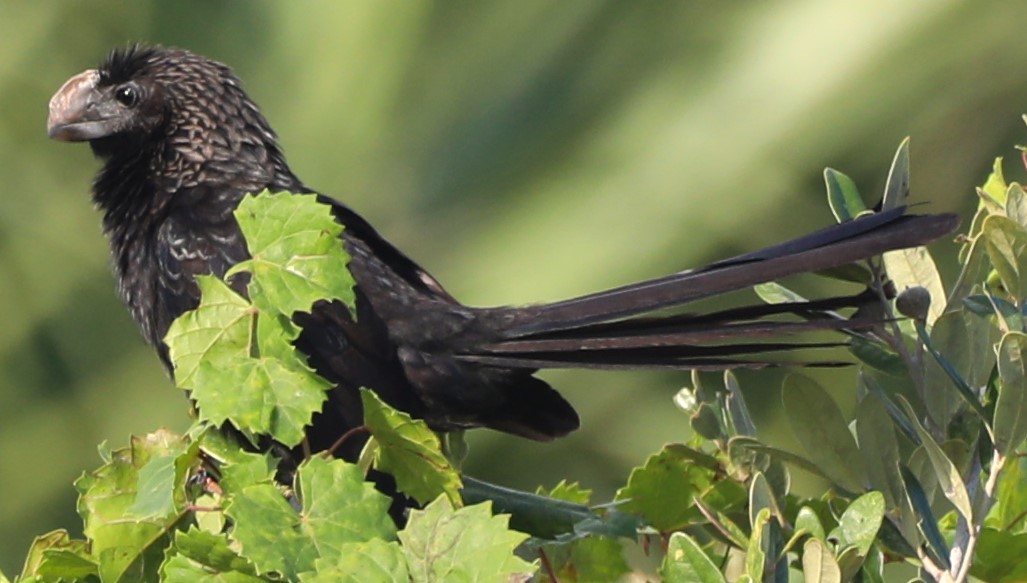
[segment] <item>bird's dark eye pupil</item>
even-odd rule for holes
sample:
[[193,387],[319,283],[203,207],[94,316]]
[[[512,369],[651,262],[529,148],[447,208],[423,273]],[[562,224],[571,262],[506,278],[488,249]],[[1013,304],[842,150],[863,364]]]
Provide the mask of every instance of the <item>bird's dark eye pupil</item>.
[[126,106],[134,106],[138,100],[138,93],[135,88],[128,86],[121,86],[115,92],[115,99],[122,104]]

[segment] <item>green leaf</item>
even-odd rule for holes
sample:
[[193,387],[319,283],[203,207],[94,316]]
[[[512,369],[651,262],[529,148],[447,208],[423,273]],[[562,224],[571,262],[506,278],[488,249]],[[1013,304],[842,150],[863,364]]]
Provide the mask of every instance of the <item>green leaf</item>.
[[831,168],[825,168],[824,177],[827,190],[829,204],[836,219],[839,223],[853,220],[858,214],[867,209],[853,181],[846,175]]
[[998,582],[1013,582],[1027,580],[1027,562],[1023,561],[1027,553],[1027,534],[1022,533],[1016,534],[1002,530],[983,528],[980,534],[980,539],[970,574],[981,581]]
[[277,464],[276,460],[266,453],[239,452],[238,456],[233,460],[224,464],[221,468],[221,475],[220,484],[228,496],[249,486],[257,484],[273,484]]
[[441,496],[423,509],[411,511],[407,526],[398,534],[410,571],[413,583],[452,581],[504,581],[514,575],[532,574],[537,568],[514,555],[514,550],[528,536],[508,529],[508,516],[492,516],[490,503],[486,503],[455,509],[446,497]]
[[962,267],[956,282],[952,287],[946,305],[949,306],[958,306],[970,294],[972,289],[986,278],[989,267],[986,260],[987,254],[987,243],[985,237],[978,235],[973,237],[968,244],[964,245],[966,252]]
[[374,539],[360,543],[345,543],[337,557],[319,559],[315,562],[316,573],[301,574],[299,580],[303,583],[363,583],[368,580],[377,583],[409,583],[410,577],[406,560],[400,545],[395,542],[387,542],[380,539]]
[[766,478],[762,472],[756,472],[750,480],[749,489],[749,516],[751,525],[755,525],[759,512],[765,509],[769,511],[772,516],[779,517],[781,513],[777,505],[776,499],[772,490]]
[[204,379],[197,384],[192,393],[204,419],[218,425],[227,421],[240,430],[270,435],[278,441],[288,446],[298,445],[305,436],[304,429],[309,423],[314,413],[320,410],[327,397],[325,392],[332,385],[312,371],[272,358],[237,357],[225,360],[218,366],[208,362],[201,363],[196,377]]
[[738,436],[730,440],[729,445],[729,452],[735,457],[734,451],[737,449],[746,449],[765,454],[778,461],[790,464],[812,474],[829,480],[830,478],[825,471],[811,461],[797,454],[771,446],[766,445],[753,438],[745,436]]
[[995,497],[996,501],[986,521],[986,525],[996,529],[1019,533],[1025,532],[1025,520],[1027,520],[1027,488],[1022,487],[1027,481],[1027,457],[1017,456],[1007,460],[1000,475]]
[[856,413],[856,431],[859,443],[859,448],[870,487],[881,492],[887,508],[897,508],[906,496],[899,468],[900,461],[898,444],[891,419],[882,401],[875,394],[867,394],[859,404]]
[[235,215],[246,240],[252,259],[237,264],[226,275],[248,270],[252,275],[249,285],[250,296],[254,304],[263,311],[289,316],[298,311],[309,312],[313,303],[319,300],[339,300],[349,306],[354,303],[353,278],[347,267],[349,258],[339,238],[343,228],[334,218],[329,206],[317,202],[317,196],[285,193],[273,194],[266,191],[256,196],[247,196],[238,205]]
[[36,537],[30,547],[20,579],[36,576],[46,580],[76,580],[99,576],[99,566],[90,554],[87,541],[72,539],[66,530],[61,529]]
[[1002,166],[1003,158],[998,156],[993,162],[992,170],[985,183],[981,188],[989,197],[1001,204],[1005,202],[1005,198],[1008,186],[1004,177]]
[[1017,183],[1011,183],[1008,188],[1005,206],[1005,213],[1007,217],[1022,227],[1027,227],[1027,197],[1021,185]]
[[880,492],[872,491],[861,496],[852,502],[846,509],[839,520],[839,527],[843,540],[843,545],[854,545],[858,550],[860,556],[865,558],[876,539],[884,517],[886,507],[884,497]]
[[621,577],[630,571],[629,566],[623,557],[622,546],[618,540],[603,536],[591,536],[573,541],[571,545],[569,561],[577,575],[577,581],[620,581]]
[[487,501],[493,504],[494,511],[498,513],[511,514],[511,527],[540,538],[552,539],[561,534],[570,533],[582,528],[584,524],[590,524],[598,532],[615,536],[620,534],[633,535],[636,529],[634,524],[620,532],[621,524],[611,524],[611,516],[623,513],[607,512],[600,516],[588,507],[580,504],[504,487],[477,480],[469,476],[463,476],[464,486],[461,492],[465,504],[475,504]]
[[968,523],[972,524],[973,518],[971,501],[965,485],[957,468],[941,447],[919,421],[915,411],[906,399],[900,396],[898,399],[905,410],[918,435],[944,494]]
[[768,283],[759,284],[753,287],[758,296],[766,303],[771,304],[777,304],[807,301],[804,297],[777,282],[766,282]]
[[459,492],[462,484],[459,473],[442,452],[440,438],[421,420],[415,420],[408,414],[389,407],[373,391],[361,390],[365,424],[371,432],[378,445],[375,451],[375,466],[393,475],[400,490],[423,504],[444,493],[456,507],[462,504]]
[[201,301],[197,309],[186,312],[172,323],[164,339],[175,366],[176,385],[186,389],[195,388],[207,379],[195,378],[201,363],[208,361],[219,362],[236,357],[248,356],[250,351],[252,321],[256,313],[246,299],[236,293],[225,283],[213,276],[196,276],[196,281],[201,293]]
[[84,533],[91,544],[91,550],[99,565],[101,579],[110,581],[155,578],[159,566],[163,559],[163,550],[170,541],[169,531],[182,515],[175,510],[161,516],[140,517],[130,520],[125,519],[129,508],[137,501],[139,470],[155,456],[165,455],[181,448],[181,437],[171,432],[162,430],[143,437],[133,437],[130,447],[110,451],[111,461],[95,471],[85,474],[76,481],[75,486],[79,493],[78,510],[84,521]]
[[[931,349],[941,354],[949,364],[953,372],[965,383],[972,364],[971,359],[970,338],[962,311],[947,312],[935,322],[930,332]],[[965,398],[972,398],[975,403],[980,403],[972,393],[965,395],[960,393],[960,383],[954,383],[949,374],[936,359],[926,359],[926,386],[931,387],[931,395],[924,404],[930,417],[936,427],[947,428],[950,422],[966,405]]]
[[231,496],[224,512],[235,522],[229,537],[240,546],[240,554],[256,566],[258,574],[276,572],[290,578],[314,568],[314,562],[318,557],[338,556],[346,543],[367,541],[376,538],[391,539],[396,529],[387,513],[389,499],[375,490],[372,484],[363,481],[359,467],[340,460],[327,461],[316,456],[303,463],[298,470],[296,490],[302,506],[298,513],[275,485],[256,483]]
[[[968,405],[983,419],[987,419],[987,414],[977,396],[964,377],[955,367],[946,355],[941,353],[935,346],[925,327],[924,323],[918,321],[913,323],[919,339],[940,369],[951,382],[946,384],[955,388],[962,399]],[[955,344],[960,351],[956,356],[965,359],[969,348],[962,348],[957,346],[964,343],[965,338],[957,338],[953,341],[951,336],[961,334],[966,335],[965,328],[962,332],[957,329],[953,332],[946,330],[944,340],[950,344]],[[943,425],[936,423],[935,426],[944,428],[947,424]],[[954,327],[959,325],[953,323]]]
[[176,533],[174,544],[161,568],[161,581],[165,583],[215,582],[234,583],[255,583],[265,580],[256,576],[256,570],[253,564],[240,556],[229,547],[229,542],[224,535],[210,533],[193,528],[188,531]]
[[756,428],[745,402],[744,398],[736,377],[731,370],[724,371],[724,384],[727,391],[726,402],[726,408],[729,418],[734,429],[734,435],[739,435],[756,436]]
[[924,491],[919,481],[911,470],[904,466],[900,469],[908,493],[911,505],[918,516],[918,526],[934,559],[947,569],[949,565],[949,550],[932,512],[929,498]]
[[712,477],[711,471],[696,464],[689,454],[680,448],[669,445],[658,453],[649,457],[644,465],[632,470],[626,486],[617,491],[615,500],[624,501],[623,509],[639,514],[657,530],[667,532],[683,527],[688,523],[695,497],[710,485]]
[[726,580],[716,565],[690,536],[681,532],[676,532],[670,538],[666,555],[660,570],[660,576],[665,583],[726,583]]
[[564,478],[548,492],[540,486],[536,491],[537,494],[558,500],[570,502],[585,505],[589,504],[592,493],[592,489],[583,488],[578,482],[569,482]]
[[909,155],[910,137],[906,136],[902,141],[895,154],[889,173],[883,198],[881,210],[886,211],[905,205],[910,189],[909,168],[910,164]]
[[127,509],[127,513],[138,516],[161,516],[174,510],[173,490],[175,483],[175,454],[155,456],[139,470],[138,492],[135,503]]
[[923,287],[930,293],[931,301],[927,316],[927,324],[932,324],[944,313],[947,296],[939,274],[934,261],[926,247],[916,247],[892,251],[883,254],[883,262],[888,276],[894,283],[896,288],[900,293],[908,288],[919,286]]
[[706,519],[707,522],[712,526],[728,541],[733,545],[741,549],[747,548],[750,543],[749,536],[736,524],[730,518],[727,514],[698,500],[695,503],[697,508]]
[[1007,292],[1019,303],[1027,292],[1027,269],[1024,268],[1023,261],[1027,254],[1027,231],[1017,223],[1005,217],[995,215],[987,217],[983,224],[983,235],[986,241],[986,250],[992,265],[998,273]]
[[1003,336],[998,348],[998,367],[1000,382],[999,394],[995,407],[993,426],[995,447],[1002,455],[1011,456],[1027,437],[1027,335],[1020,332],[1009,332]]
[[852,462],[859,459],[859,452],[847,427],[847,423],[833,400],[815,381],[802,375],[792,374],[784,380],[783,397],[786,417],[789,421],[790,428],[797,439],[803,446],[810,460],[817,466],[837,485],[850,492],[863,491],[863,475]]
[[806,583],[841,583],[841,571],[832,553],[825,543],[817,538],[808,538],[804,545],[802,559],[803,573]]
[[862,362],[879,371],[894,376],[905,375],[906,365],[898,354],[878,343],[869,341],[858,337],[853,337],[849,344],[849,351]]
[[757,512],[752,524],[752,532],[746,549],[745,562],[745,572],[753,581],[763,581],[768,559],[772,557],[767,551],[767,547],[770,546],[770,530],[768,526],[773,520],[769,509],[765,508]]
[[815,511],[808,506],[802,506],[796,516],[795,525],[795,531],[804,531],[808,533],[812,536],[823,541],[826,540],[826,535],[823,527]]

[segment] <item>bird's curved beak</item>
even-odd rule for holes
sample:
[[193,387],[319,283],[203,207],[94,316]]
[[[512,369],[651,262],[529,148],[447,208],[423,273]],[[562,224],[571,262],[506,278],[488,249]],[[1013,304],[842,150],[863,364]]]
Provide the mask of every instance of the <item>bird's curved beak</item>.
[[47,127],[49,137],[63,141],[86,141],[108,136],[116,131],[117,122],[121,112],[115,108],[109,99],[105,99],[97,87],[100,78],[98,71],[90,69],[79,74],[66,81],[50,100]]

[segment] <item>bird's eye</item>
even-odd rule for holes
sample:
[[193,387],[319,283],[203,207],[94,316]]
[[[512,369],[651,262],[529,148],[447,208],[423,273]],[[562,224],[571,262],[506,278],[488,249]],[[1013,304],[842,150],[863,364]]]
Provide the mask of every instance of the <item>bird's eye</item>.
[[127,107],[131,107],[137,104],[139,100],[139,92],[134,86],[126,85],[116,89],[114,96],[117,101]]

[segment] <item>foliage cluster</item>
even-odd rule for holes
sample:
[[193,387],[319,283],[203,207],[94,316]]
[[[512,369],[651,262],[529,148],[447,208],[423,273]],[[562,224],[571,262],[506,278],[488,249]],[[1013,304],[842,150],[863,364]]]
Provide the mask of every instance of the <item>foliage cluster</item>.
[[[534,494],[503,489],[462,476],[454,463],[459,439],[443,442],[424,425],[364,392],[365,424],[372,437],[357,464],[309,455],[286,485],[276,473],[278,460],[249,446],[268,437],[288,446],[302,445],[304,428],[323,402],[328,384],[309,369],[290,344],[298,332],[289,316],[325,299],[353,303],[352,284],[331,211],[308,196],[262,194],[247,198],[236,213],[253,255],[229,274],[249,273],[248,300],[214,277],[201,278],[202,304],[176,322],[166,338],[182,385],[197,403],[197,421],[184,436],[160,430],[117,450],[101,446],[102,466],[77,480],[83,539],[59,530],[36,538],[18,581],[503,581],[507,580],[612,581],[634,570],[668,581],[787,581],[802,574],[806,581],[885,581],[887,563],[915,564],[923,581],[1016,580],[1027,577],[1019,549],[1027,547],[1027,492],[1020,449],[1027,435],[1027,336],[1023,322],[1027,287],[1027,197],[1019,184],[1006,184],[999,162],[980,192],[980,207],[962,243],[959,280],[946,291],[926,249],[901,251],[831,275],[870,285],[880,298],[879,326],[851,333],[850,350],[862,363],[856,385],[858,404],[850,421],[816,381],[797,373],[784,380],[784,411],[803,452],[789,451],[760,440],[735,376],[728,372],[718,387],[697,375],[674,401],[689,417],[694,435],[664,447],[632,471],[612,502],[597,504],[587,489],[568,483]],[[399,530],[388,516],[389,500],[363,479],[371,466],[395,475],[399,489],[423,505]],[[829,200],[839,222],[867,211],[851,179],[829,168],[825,173]],[[892,165],[881,211],[901,207],[908,191],[908,144],[904,142]],[[814,498],[792,492],[790,474],[795,468],[821,476],[830,488]],[[756,290],[768,302],[793,301],[798,294],[775,283]],[[215,430],[227,421],[239,429],[241,444]],[[880,282],[889,281],[901,293],[892,301]],[[839,318],[826,311],[809,317]]]

